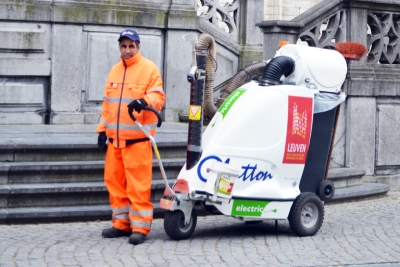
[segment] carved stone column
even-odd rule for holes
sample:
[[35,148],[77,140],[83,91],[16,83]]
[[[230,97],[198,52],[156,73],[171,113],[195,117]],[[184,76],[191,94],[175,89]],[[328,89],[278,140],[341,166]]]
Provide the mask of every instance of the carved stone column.
[[183,36],[192,33],[199,34],[198,30],[200,26],[199,18],[196,13],[194,1],[172,0],[171,7],[168,14],[167,23],[168,30],[165,34],[165,38],[164,73],[164,89],[167,95],[164,112],[165,121],[179,121],[178,114],[184,111],[188,111],[189,107],[190,86],[187,80],[187,75],[190,70],[192,45],[184,41]]
[[298,22],[284,21],[264,21],[256,24],[261,30],[264,35],[263,50],[263,57],[265,61],[274,57],[276,52],[279,48],[280,41],[287,41],[290,43],[295,44],[297,41],[299,32],[302,27],[304,27],[304,24]]
[[261,62],[263,58],[263,35],[259,28],[255,25],[259,22],[263,20],[264,12],[264,5],[263,1],[259,0],[241,0],[239,2],[241,11],[240,15],[239,36],[240,52],[239,69],[255,61]]

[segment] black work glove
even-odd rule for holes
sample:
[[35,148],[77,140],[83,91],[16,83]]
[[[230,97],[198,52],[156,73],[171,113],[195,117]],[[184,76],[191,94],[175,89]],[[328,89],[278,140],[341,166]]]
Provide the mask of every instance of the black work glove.
[[146,101],[142,98],[140,99],[136,99],[132,101],[132,102],[128,104],[128,111],[131,115],[134,109],[135,110],[139,113],[143,110],[144,107],[148,106]]
[[102,151],[106,152],[107,150],[107,144],[106,146],[107,137],[105,133],[106,132],[101,132],[98,137],[98,148]]

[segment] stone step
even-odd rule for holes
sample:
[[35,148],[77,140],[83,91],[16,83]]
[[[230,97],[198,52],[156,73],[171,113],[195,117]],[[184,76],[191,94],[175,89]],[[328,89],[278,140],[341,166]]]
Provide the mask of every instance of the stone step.
[[[45,183],[71,183],[88,182],[103,181],[104,165],[104,160],[100,161],[69,161],[63,162],[59,161],[51,162],[14,162],[0,163],[0,184],[22,184]],[[186,158],[166,158],[161,159],[167,178],[175,179],[185,162]],[[163,179],[160,170],[157,159],[153,159],[153,180]]]
[[[87,206],[75,206],[53,207],[38,207],[18,208],[0,209],[0,224],[17,223],[31,223],[65,221],[81,221],[104,220],[111,220],[111,210],[110,205],[91,205]],[[159,210],[155,210],[155,212]]]
[[[46,206],[28,207],[20,207],[0,208],[0,223],[32,223],[62,221],[80,221],[103,220],[111,220],[111,209],[107,201],[104,200],[102,204],[82,205]],[[336,202],[341,202],[351,200],[355,200],[368,197],[369,198],[385,194],[389,191],[389,186],[384,184],[366,183],[358,186],[337,189],[334,199],[326,203],[328,204],[332,204]],[[159,208],[159,200],[163,193],[164,185],[157,181],[152,188],[154,212],[154,218],[161,218],[165,215],[165,210]],[[197,210],[205,215],[210,215],[206,211],[202,210],[200,206],[196,206]]]
[[328,172],[328,179],[332,181],[333,182],[336,189],[344,188],[349,187],[358,186],[362,185],[362,178],[365,174],[365,170],[361,169],[353,168],[331,168]]
[[[6,126],[2,126],[0,140],[0,162],[30,162],[47,161],[51,162],[56,161],[79,161],[104,160],[105,153],[97,149],[97,142],[96,125],[10,125]],[[158,130],[154,137],[160,152],[162,158],[167,158],[186,157],[187,145],[187,132],[188,126],[184,123],[165,123]]]
[[[18,208],[0,209],[0,224],[21,223],[38,223],[43,222],[47,223],[52,222],[84,221],[107,220],[111,220],[112,216],[110,205],[95,205],[85,206],[81,205],[81,206],[48,207]],[[154,218],[164,218],[165,210],[160,208],[158,202],[153,204],[154,210],[153,214]],[[199,205],[194,205],[198,216],[212,215],[213,214],[205,210]]]
[[384,195],[390,190],[390,186],[386,184],[374,183],[362,183],[361,185],[351,186],[349,187],[336,189],[335,194],[332,200],[326,202],[330,203],[347,201],[356,200],[375,197],[379,196]]
[[330,203],[341,201],[353,200],[365,198],[374,197],[386,194],[390,190],[390,186],[386,184],[376,183],[369,183],[363,182],[363,178],[365,174],[365,170],[356,168],[331,168],[328,172],[328,179],[332,181],[335,187],[335,193],[333,199],[325,202]]
[[[89,206],[106,205],[109,203],[107,190],[103,182],[89,182],[85,183],[56,183],[34,184],[26,184],[0,185],[0,209],[21,208],[32,208],[45,207],[47,208],[56,207],[60,208],[70,206]],[[164,180],[152,181],[151,196],[151,201],[154,203],[158,203],[163,195],[165,187]],[[171,187],[174,181],[170,180],[169,183]]]
[[[71,147],[64,144],[62,145],[50,145],[46,147],[31,148],[27,147],[17,147],[11,148],[7,146],[0,146],[0,162],[50,162],[59,161],[63,162],[68,161],[93,161],[104,160],[106,154],[97,148],[97,144],[86,145],[82,144]],[[157,144],[160,153],[161,159],[166,158],[186,157],[187,147],[187,143],[180,142],[178,143],[167,143]]]
[[[103,162],[91,163],[89,162],[76,164],[74,169],[82,172],[95,169],[99,171],[97,175],[97,181],[87,181],[83,179],[79,181],[80,173],[76,178],[73,172],[66,172],[67,177],[72,175],[73,179],[67,178],[68,182],[58,182],[56,178],[39,167],[46,167],[48,171],[53,171],[58,172],[65,170],[72,170],[71,166],[67,166],[61,162],[57,162],[52,164],[38,163],[33,163],[29,166],[18,163],[12,163],[9,169],[19,170],[22,172],[18,175],[9,177],[10,182],[0,186],[0,207],[5,208],[31,207],[40,206],[58,206],[81,205],[95,205],[108,203],[108,194],[103,182],[102,170],[103,166]],[[340,200],[346,198],[358,198],[385,193],[391,188],[387,185],[374,183],[364,184],[356,182],[349,187],[336,187],[335,198],[331,201]],[[329,173],[328,178],[340,183],[344,180],[354,180],[357,176],[361,179],[363,171],[347,168],[345,169],[332,169]],[[168,170],[170,166],[176,167],[174,171],[167,171],[167,175],[170,185],[174,182],[180,170],[184,163],[184,159],[170,159],[163,162],[164,168]],[[164,184],[156,162],[154,162],[155,174],[159,174],[159,179],[153,179],[152,194],[152,201],[158,202],[163,193],[164,188]],[[41,172],[43,178],[39,179],[37,175],[31,174],[35,183],[26,183],[27,181],[25,173],[30,173],[34,171]],[[74,179],[78,180],[79,182],[73,180]]]

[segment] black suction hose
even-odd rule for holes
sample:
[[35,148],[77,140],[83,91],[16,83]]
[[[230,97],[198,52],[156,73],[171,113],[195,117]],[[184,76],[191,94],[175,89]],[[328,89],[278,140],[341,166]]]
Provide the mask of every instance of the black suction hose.
[[[246,66],[243,68],[233,76],[232,77],[228,82],[224,90],[221,92],[215,105],[218,109],[222,104],[228,97],[231,93],[244,84],[250,81],[253,77],[257,77],[261,75],[262,75],[263,72],[267,63],[265,62],[256,62]],[[212,114],[212,116],[214,116],[217,110],[216,108],[215,110]],[[206,89],[207,91],[207,86]]]
[[202,152],[202,141],[201,137],[202,133],[203,117],[204,95],[205,82],[206,76],[206,63],[208,48],[206,47],[200,47],[196,46],[197,78],[196,80],[191,82],[190,103],[190,107],[200,107],[199,113],[199,118],[194,119],[190,119],[190,114],[191,110],[189,110],[188,141],[186,164],[186,169],[189,170],[195,166],[199,160],[201,156]]
[[286,77],[293,73],[295,69],[295,62],[291,57],[285,56],[279,56],[274,58],[265,66],[261,81],[259,85],[261,86],[276,85],[278,84],[283,74]]

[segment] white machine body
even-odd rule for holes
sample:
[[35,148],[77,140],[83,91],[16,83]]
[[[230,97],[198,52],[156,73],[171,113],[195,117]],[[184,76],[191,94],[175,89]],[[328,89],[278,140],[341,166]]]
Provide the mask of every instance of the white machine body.
[[289,76],[281,80],[285,83],[306,87],[312,89],[316,89],[321,92],[336,93],[341,93],[341,87],[346,77],[347,69],[346,61],[340,53],[334,50],[320,49],[297,45],[286,45],[277,51],[276,56],[289,56],[295,60],[295,71]]
[[[185,180],[191,200],[204,199],[206,205],[213,205],[224,214],[247,220],[264,219],[287,219],[293,202],[300,193],[299,186],[304,168],[311,136],[315,96],[321,92],[340,93],[347,69],[345,60],[338,52],[334,51],[290,45],[286,45],[277,52],[276,56],[290,56],[296,61],[295,70],[290,76],[281,78],[283,85],[269,86],[261,86],[255,81],[245,84],[232,93],[220,107],[202,135],[202,154],[197,164],[188,171],[184,165],[176,180]],[[214,173],[225,174],[225,180]],[[220,187],[220,181],[225,184]]]
[[230,199],[218,197],[219,204],[214,204],[221,212],[227,215],[256,217],[267,218],[277,218],[286,219],[293,201],[300,194],[299,185],[304,166],[311,134],[314,91],[303,87],[285,85],[264,87],[255,82],[251,82],[241,87],[231,94],[208,125],[202,137],[203,149],[202,155],[197,165],[188,171],[184,165],[177,179],[185,179],[188,183],[190,191],[211,196],[215,180],[209,181],[210,168],[214,162],[222,162],[239,171],[239,175],[233,186]]

